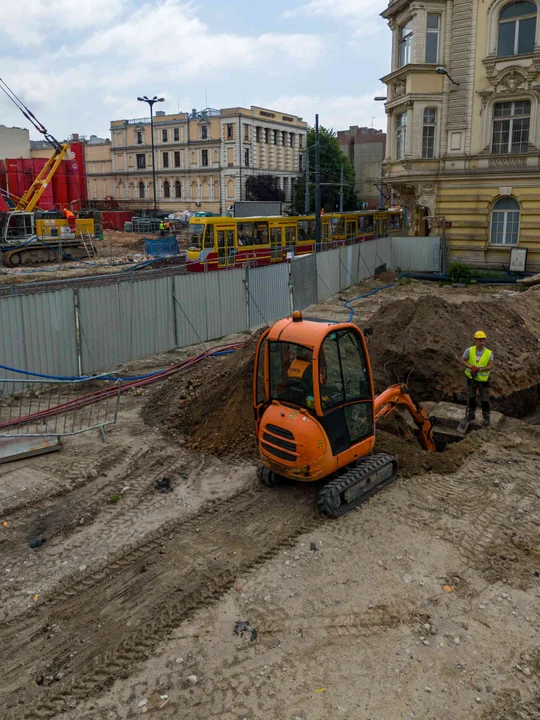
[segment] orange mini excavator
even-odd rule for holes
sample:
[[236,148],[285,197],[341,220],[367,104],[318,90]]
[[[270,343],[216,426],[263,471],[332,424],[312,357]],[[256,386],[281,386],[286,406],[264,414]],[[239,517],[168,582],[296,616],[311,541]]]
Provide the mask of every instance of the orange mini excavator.
[[321,511],[331,516],[340,516],[355,507],[396,478],[398,470],[397,460],[387,453],[373,454],[376,421],[387,416],[399,405],[407,407],[417,427],[416,433],[421,446],[428,451],[436,451],[432,431],[432,420],[412,397],[406,384],[393,385],[375,398],[371,369],[364,334],[355,324],[303,318],[297,310],[292,316],[279,321],[263,333],[258,343],[254,371],[254,403],[255,425],[261,460],[258,470],[258,478],[266,486],[276,485],[283,477],[303,482],[329,480],[320,490],[318,504]]

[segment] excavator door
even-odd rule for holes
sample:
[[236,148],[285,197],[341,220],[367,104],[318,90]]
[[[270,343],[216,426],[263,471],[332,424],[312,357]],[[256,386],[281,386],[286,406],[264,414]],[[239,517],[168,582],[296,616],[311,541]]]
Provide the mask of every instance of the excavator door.
[[322,417],[321,421],[330,442],[334,456],[346,453],[347,457],[338,465],[349,464],[348,451],[359,443],[374,435],[374,398],[372,376],[364,338],[359,330],[350,326],[345,328],[330,331],[323,340],[318,356],[319,398]]

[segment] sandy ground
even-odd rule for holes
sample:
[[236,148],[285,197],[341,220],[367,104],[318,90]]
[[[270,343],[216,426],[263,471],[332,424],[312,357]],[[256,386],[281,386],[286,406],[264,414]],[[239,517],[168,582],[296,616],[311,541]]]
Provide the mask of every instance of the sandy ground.
[[[139,717],[240,720],[312,720],[342,718],[360,720],[538,720],[540,716],[540,443],[540,428],[510,418],[497,429],[476,433],[476,448],[452,474],[427,472],[400,480],[339,521],[318,516],[313,487],[259,488],[253,462],[227,461],[187,450],[181,437],[173,442],[141,420],[140,411],[149,396],[147,390],[123,395],[118,424],[108,431],[105,445],[96,431],[64,440],[62,452],[0,466],[0,717],[8,719],[65,717],[69,720],[107,720]],[[129,370],[165,366],[193,350],[134,363]],[[159,493],[155,481],[168,477],[173,492]],[[423,286],[395,289],[406,294],[426,292]],[[45,538],[40,548],[31,549],[27,543]],[[385,302],[383,292],[368,302]],[[360,312],[372,312],[366,301]]]
[[[144,241],[145,237],[153,238],[158,236],[108,230],[104,230],[104,240],[94,240],[97,256],[87,258],[82,262],[65,260],[60,263],[22,266],[16,268],[0,267],[0,286],[34,282],[60,280],[115,273],[147,260]],[[178,237],[180,248],[185,246],[184,233],[180,233]]]

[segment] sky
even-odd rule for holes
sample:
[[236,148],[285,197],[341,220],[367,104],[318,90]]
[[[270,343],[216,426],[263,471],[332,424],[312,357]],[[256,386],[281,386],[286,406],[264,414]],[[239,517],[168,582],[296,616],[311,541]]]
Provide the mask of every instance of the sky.
[[[391,36],[385,21],[378,14],[387,6],[385,0],[275,0],[271,4],[260,0],[201,0],[197,2],[177,0],[2,0],[3,19],[0,28],[0,76],[59,141],[73,133],[110,137],[109,121],[148,116],[148,107],[135,99],[140,95],[165,97],[158,109],[171,113],[185,110],[257,105],[297,115],[312,125],[318,111],[321,125],[338,130],[354,125],[387,129],[383,103],[372,100],[377,95],[386,95],[379,78],[389,72]],[[0,125],[29,127],[29,123],[2,92],[0,96]],[[41,137],[31,127],[31,140]]]

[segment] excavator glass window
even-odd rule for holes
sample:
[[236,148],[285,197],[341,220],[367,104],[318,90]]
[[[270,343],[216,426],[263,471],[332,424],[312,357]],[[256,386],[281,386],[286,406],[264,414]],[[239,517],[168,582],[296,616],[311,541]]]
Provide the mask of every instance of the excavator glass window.
[[368,368],[367,363],[359,337],[349,329],[330,333],[324,340],[319,360],[321,401],[324,410],[343,403],[361,400],[372,400]]
[[269,346],[270,394],[270,398],[312,409],[314,409],[312,359],[313,355],[310,348],[293,343],[271,341]]

